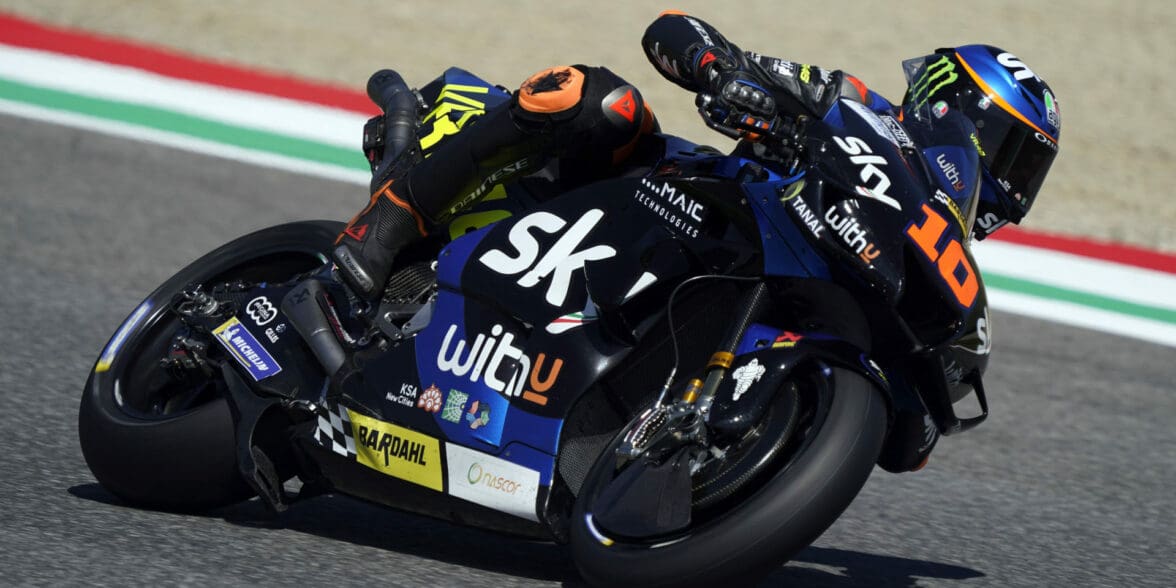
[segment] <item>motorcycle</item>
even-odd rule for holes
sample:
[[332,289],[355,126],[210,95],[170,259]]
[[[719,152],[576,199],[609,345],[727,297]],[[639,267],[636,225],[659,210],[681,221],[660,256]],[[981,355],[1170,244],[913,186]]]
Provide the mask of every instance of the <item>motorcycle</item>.
[[[79,414],[80,447],[95,478],[110,492],[132,504],[183,511],[217,507],[256,497],[276,514],[293,502],[329,492],[501,533],[568,543],[581,575],[595,585],[700,585],[763,576],[811,543],[838,518],[878,465],[893,473],[920,469],[940,436],[972,429],[988,415],[982,380],[991,340],[984,286],[968,245],[979,185],[977,156],[963,151],[950,123],[921,128],[844,100],[822,120],[795,119],[750,125],[702,98],[699,111],[714,129],[746,138],[728,155],[658,131],[643,140],[625,172],[569,190],[541,172],[504,185],[486,181],[487,195],[438,233],[402,251],[379,304],[360,301],[338,280],[326,256],[343,224],[314,220],[271,227],[237,239],[194,261],[145,298],[104,346],[86,383]],[[413,141],[427,154],[510,95],[470,73],[453,67],[416,92],[388,69],[373,75],[368,94],[385,109],[389,144]],[[979,402],[980,413],[961,417],[953,406],[968,396]],[[943,158],[959,163],[955,174],[944,175]]]

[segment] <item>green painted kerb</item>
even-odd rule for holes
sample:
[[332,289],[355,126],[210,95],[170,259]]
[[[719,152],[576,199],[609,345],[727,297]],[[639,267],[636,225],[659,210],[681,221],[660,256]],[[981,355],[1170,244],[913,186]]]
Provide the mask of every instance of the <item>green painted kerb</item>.
[[357,147],[349,150],[308,140],[234,126],[202,118],[148,106],[129,104],[36,87],[0,79],[0,98],[22,102],[47,108],[77,113],[180,134],[228,145],[300,159],[330,164],[352,169],[367,171],[371,168]]
[[1037,297],[1058,300],[1170,324],[1176,324],[1176,311],[1121,300],[1084,292],[1057,287],[1012,277],[986,273],[984,279],[986,287],[1011,291]]

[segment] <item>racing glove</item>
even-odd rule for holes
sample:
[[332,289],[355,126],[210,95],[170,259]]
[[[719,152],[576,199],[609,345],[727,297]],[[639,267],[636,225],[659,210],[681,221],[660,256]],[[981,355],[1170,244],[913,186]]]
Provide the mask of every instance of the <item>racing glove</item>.
[[762,137],[756,130],[770,131],[777,117],[776,102],[771,92],[755,80],[749,72],[737,69],[721,70],[716,67],[705,73],[707,77],[706,91],[699,93],[696,103],[707,124],[727,136],[755,141]]

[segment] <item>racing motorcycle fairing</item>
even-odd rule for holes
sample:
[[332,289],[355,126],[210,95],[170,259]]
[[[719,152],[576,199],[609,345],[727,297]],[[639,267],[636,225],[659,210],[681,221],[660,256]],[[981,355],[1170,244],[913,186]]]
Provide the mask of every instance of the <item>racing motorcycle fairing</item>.
[[[859,107],[844,106],[839,125],[814,125],[812,135],[839,156],[789,177],[740,156],[718,156],[666,139],[664,158],[643,176],[609,179],[557,195],[534,199],[512,183],[490,199],[493,215],[465,225],[437,255],[437,293],[432,302],[432,320],[412,338],[363,363],[364,386],[332,407],[352,432],[354,451],[339,452],[383,475],[443,495],[457,496],[534,522],[548,515],[547,494],[555,486],[562,428],[576,401],[623,362],[661,316],[668,293],[685,279],[700,274],[762,275],[772,280],[803,283],[812,292],[821,283],[864,288],[887,307],[897,303],[901,321],[904,301],[916,317],[929,299],[944,299],[951,287],[910,278],[937,269],[935,258],[921,260],[909,254],[943,249],[943,236],[959,242],[964,226],[945,222],[937,239],[930,238],[940,223],[920,219],[951,212],[950,206],[930,207],[923,168],[909,164],[897,134],[882,118]],[[865,351],[872,342],[855,326],[829,332],[788,320],[790,331],[756,324],[748,333],[734,367],[770,362],[772,371],[756,390],[772,390],[798,366],[812,360],[854,369],[890,392],[889,379]],[[723,382],[716,403],[721,426],[735,430],[752,420],[765,403],[732,377]],[[472,463],[511,474],[492,478],[516,482],[510,497],[470,493]],[[890,393],[923,395],[940,384],[919,382]],[[339,429],[318,424],[318,441],[333,438]],[[906,330],[930,349],[922,324]],[[965,317],[975,305],[939,305]],[[457,97],[452,88],[438,92],[436,101]],[[956,331],[966,323],[962,318],[947,321]],[[965,248],[954,259],[971,260]],[[452,467],[464,458],[465,473]]]
[[875,112],[857,103],[842,101],[823,121],[809,126],[810,146],[840,156],[824,157],[804,170],[803,184],[780,195],[794,226],[810,227],[806,236],[826,259],[838,262],[830,266],[836,282],[867,293],[857,299],[866,307],[872,333],[905,333],[906,341],[875,341],[872,347],[878,360],[892,364],[907,353],[926,358],[927,365],[889,368],[890,373],[917,372],[934,381],[909,382],[896,377],[893,394],[918,399],[917,414],[930,412],[940,432],[950,434],[979,423],[985,415],[960,420],[950,406],[975,391],[981,405],[985,404],[981,377],[987,362],[986,347],[978,341],[986,336],[987,306],[983,280],[970,249],[970,235],[978,200],[980,176],[978,153],[956,145],[973,143],[974,127],[952,110],[933,125],[904,125],[888,112]]
[[334,407],[340,423],[320,422],[316,432],[320,440],[336,437],[340,430],[353,432],[352,451],[337,452],[383,474],[431,490],[485,504],[495,496],[461,494],[469,484],[469,467],[464,474],[451,467],[459,455],[512,474],[503,479],[534,481],[517,486],[507,501],[490,502],[498,510],[533,520],[553,482],[561,428],[574,401],[626,357],[633,347],[606,325],[610,316],[638,316],[629,309],[646,289],[663,291],[704,267],[723,272],[758,263],[759,256],[752,242],[739,243],[741,228],[751,222],[746,208],[710,206],[735,190],[717,181],[706,190],[687,188],[684,182],[623,178],[577,190],[458,237],[439,252],[436,271],[438,290],[432,304],[432,319],[414,338],[363,362],[363,389],[353,390]]
[[[983,303],[983,282],[969,246],[969,212],[975,210],[978,181],[978,157],[962,149],[935,147],[920,152],[911,138],[945,141],[967,130],[962,125],[938,124],[935,133],[919,128],[908,128],[886,113],[876,113],[852,101],[842,101],[823,121],[809,126],[810,141],[833,156],[823,157],[805,170],[804,187],[786,195],[793,224],[816,227],[808,236],[828,258],[838,260],[850,271],[839,274],[847,285],[857,281],[888,307],[896,307],[915,348],[939,345],[960,335],[974,309]],[[947,185],[959,198],[939,187],[949,168],[932,162],[937,158],[954,166],[956,182]]]

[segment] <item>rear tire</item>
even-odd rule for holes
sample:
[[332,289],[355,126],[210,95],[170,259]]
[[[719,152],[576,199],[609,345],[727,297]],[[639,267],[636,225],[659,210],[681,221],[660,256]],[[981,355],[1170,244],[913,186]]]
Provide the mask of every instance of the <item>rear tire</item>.
[[575,504],[570,540],[574,561],[586,581],[595,586],[671,586],[738,585],[767,574],[816,539],[839,517],[868,479],[880,451],[887,425],[888,410],[881,392],[860,374],[835,367],[825,379],[825,407],[809,427],[806,442],[773,472],[753,483],[760,487],[739,492],[744,498],[730,505],[727,510],[672,537],[646,542],[616,540],[608,547],[597,535],[607,532],[589,527],[591,504],[612,479],[612,453],[618,442],[611,443],[591,470]]
[[280,281],[323,264],[342,223],[327,221],[306,221],[270,227],[237,239],[192,262],[149,295],[142,304],[149,308],[135,326],[124,334],[121,345],[101,368],[97,362],[84,388],[79,414],[79,440],[84,458],[98,482],[110,492],[131,504],[173,510],[198,510],[228,505],[251,497],[253,492],[238,473],[234,424],[221,382],[207,381],[190,391],[181,391],[195,400],[177,408],[166,400],[175,394],[176,382],[157,365],[180,322],[167,308],[174,295],[187,285],[243,279],[253,281]]

